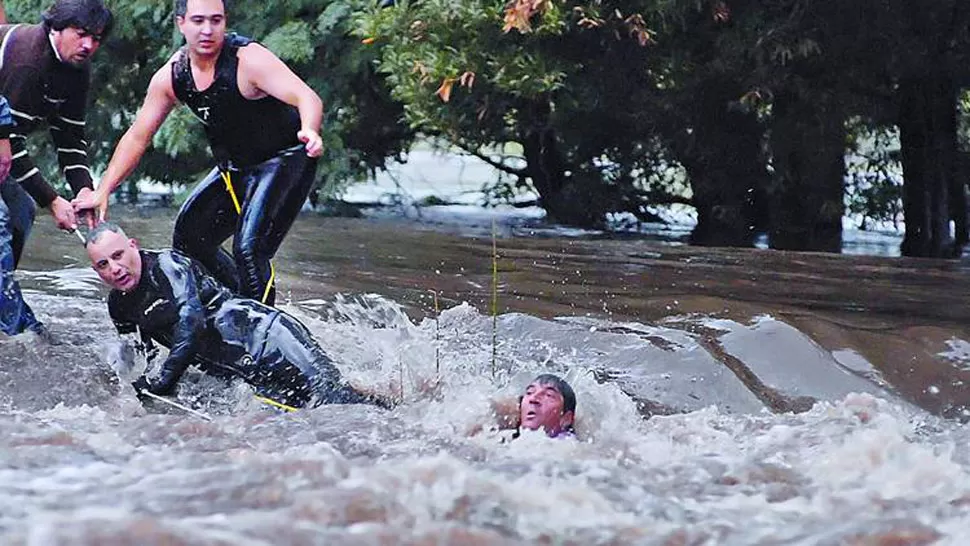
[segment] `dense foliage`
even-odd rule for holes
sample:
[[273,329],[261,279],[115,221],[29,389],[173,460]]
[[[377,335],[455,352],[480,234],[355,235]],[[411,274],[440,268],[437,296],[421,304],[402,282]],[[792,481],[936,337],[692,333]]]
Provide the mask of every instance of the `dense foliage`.
[[[649,206],[677,200],[668,176],[670,164],[683,166],[691,189],[686,195],[698,214],[694,243],[748,245],[765,230],[773,247],[839,251],[845,207],[868,221],[907,218],[906,254],[941,256],[956,253],[966,241],[965,181],[958,139],[958,96],[967,76],[969,3],[953,0],[914,3],[901,0],[640,0],[621,2],[606,0],[411,0],[363,15],[359,34],[384,49],[379,61],[412,127],[443,136],[476,153],[511,140],[523,145],[526,167],[512,170],[541,195],[540,202],[554,218],[578,225],[601,224],[605,212],[645,213]],[[887,167],[902,165],[906,191]]]
[[[371,66],[376,52],[348,36],[352,14],[372,5],[368,0],[299,0],[273,1],[237,0],[230,4],[229,30],[257,39],[280,56],[321,95],[325,103],[324,137],[325,153],[319,168],[321,185],[345,185],[383,166],[387,158],[397,157],[409,144],[412,134],[400,121],[403,107],[390,99],[386,88]],[[173,21],[173,2],[154,0],[107,0],[116,18],[115,30],[96,55],[93,64],[92,101],[87,122],[93,163],[104,166],[115,144],[137,113],[151,76],[183,43]],[[133,179],[144,176],[162,183],[192,184],[212,165],[200,124],[184,109],[178,109],[163,126]],[[5,0],[10,22],[36,22],[49,0]],[[37,146],[46,146],[48,138],[34,138]],[[51,154],[39,153],[40,158],[51,158]]]
[[[960,0],[855,0],[401,0],[238,0],[231,5],[230,28],[258,39],[280,55],[322,95],[327,106],[326,156],[320,170],[322,184],[345,185],[401,156],[417,135],[480,157],[506,174],[488,189],[495,198],[513,197],[522,187],[533,191],[551,218],[572,225],[603,226],[619,212],[635,220],[651,219],[658,205],[682,203],[692,206],[699,221],[691,239],[697,244],[750,245],[764,232],[774,248],[839,251],[845,213],[856,215],[866,227],[876,220],[906,220],[905,254],[925,256],[956,255],[968,240],[966,195],[967,83],[970,79],[970,3]],[[169,4],[153,0],[112,0],[119,27],[95,60],[94,100],[89,120],[94,159],[101,165],[135,113],[151,75],[179,45]],[[139,174],[171,184],[192,181],[209,163],[199,127],[180,112],[161,131]],[[7,10],[13,21],[34,21],[47,0],[7,0]]]

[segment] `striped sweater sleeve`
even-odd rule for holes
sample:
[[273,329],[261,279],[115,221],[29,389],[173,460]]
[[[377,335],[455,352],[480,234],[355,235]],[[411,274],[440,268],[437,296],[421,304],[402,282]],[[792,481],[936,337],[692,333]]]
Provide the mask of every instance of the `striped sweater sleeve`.
[[92,176],[87,155],[88,144],[85,137],[85,126],[88,83],[88,77],[85,71],[84,77],[79,79],[76,85],[76,92],[72,94],[62,108],[55,109],[55,113],[48,119],[54,143],[56,147],[58,161],[65,178],[71,187],[75,195],[83,188],[93,188]]
[[13,160],[10,171],[10,179],[21,184],[40,206],[47,207],[57,197],[57,193],[45,180],[27,150],[27,131],[24,129],[44,118],[13,109],[12,110],[13,117],[17,122],[10,134],[10,140]]
[[[57,150],[58,163],[65,178],[75,194],[83,187],[93,188],[93,184],[87,157],[87,143],[85,139],[84,122],[87,85],[85,80],[79,81],[73,96],[59,108],[54,108],[53,112],[47,119],[54,144]],[[11,146],[13,153],[13,164],[11,168],[11,177],[22,185],[40,206],[47,207],[59,196],[52,186],[46,181],[27,152],[26,136],[14,130],[11,136]],[[15,116],[25,117],[25,122],[39,122],[42,118],[21,112],[14,112]]]
[[16,127],[10,136],[12,156],[13,160],[10,171],[10,179],[21,184],[40,206],[47,207],[57,196],[56,191],[46,182],[27,151],[26,135],[17,132]]

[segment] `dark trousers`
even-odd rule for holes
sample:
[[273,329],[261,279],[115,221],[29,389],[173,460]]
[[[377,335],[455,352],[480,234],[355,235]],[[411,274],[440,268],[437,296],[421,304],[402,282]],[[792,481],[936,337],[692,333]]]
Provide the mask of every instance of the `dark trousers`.
[[[174,248],[203,263],[214,276],[238,294],[272,305],[275,301],[275,286],[267,288],[271,275],[271,261],[300,211],[313,186],[317,161],[307,157],[301,146],[289,149],[277,156],[253,166],[230,169],[232,184],[241,208],[239,214],[218,168],[214,169],[197,186],[183,205],[176,219],[173,237]],[[234,240],[231,257],[220,245],[231,236]]]

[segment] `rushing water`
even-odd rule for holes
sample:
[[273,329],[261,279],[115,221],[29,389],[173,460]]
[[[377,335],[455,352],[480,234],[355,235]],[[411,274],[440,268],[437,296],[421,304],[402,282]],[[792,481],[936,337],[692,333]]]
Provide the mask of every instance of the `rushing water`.
[[[970,436],[964,427],[970,364],[967,266],[956,262],[683,247],[640,240],[521,236],[529,227],[499,225],[495,262],[491,239],[456,235],[396,221],[329,219],[302,216],[277,259],[283,307],[303,319],[351,382],[403,400],[393,411],[340,405],[282,415],[257,403],[243,385],[228,385],[193,372],[183,381],[178,400],[213,416],[211,423],[155,403],[142,406],[111,370],[123,352],[107,319],[102,291],[74,236],[56,233],[40,218],[21,275],[28,300],[53,332],[54,344],[24,334],[0,342],[0,545],[189,544],[424,544],[867,545],[968,544],[970,532]],[[578,441],[551,440],[529,432],[509,443],[492,416],[492,403],[513,398],[540,370],[564,374],[578,391]],[[168,215],[113,211],[146,247],[165,246],[171,231]],[[492,315],[493,262],[497,271],[497,316]]]

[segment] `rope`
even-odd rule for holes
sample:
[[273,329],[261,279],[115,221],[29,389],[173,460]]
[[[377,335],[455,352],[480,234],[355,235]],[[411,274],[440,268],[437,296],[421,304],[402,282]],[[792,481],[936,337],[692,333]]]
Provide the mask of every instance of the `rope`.
[[276,401],[266,397],[255,395],[255,398],[260,401],[288,412],[294,412],[299,409]]
[[[241,206],[231,181],[231,175],[229,170],[220,170],[221,176],[226,185],[227,190],[235,207],[237,214],[241,215]],[[267,302],[271,288],[275,282],[275,268],[272,262],[270,262],[270,277],[267,283],[262,297],[260,301],[265,304]]]

